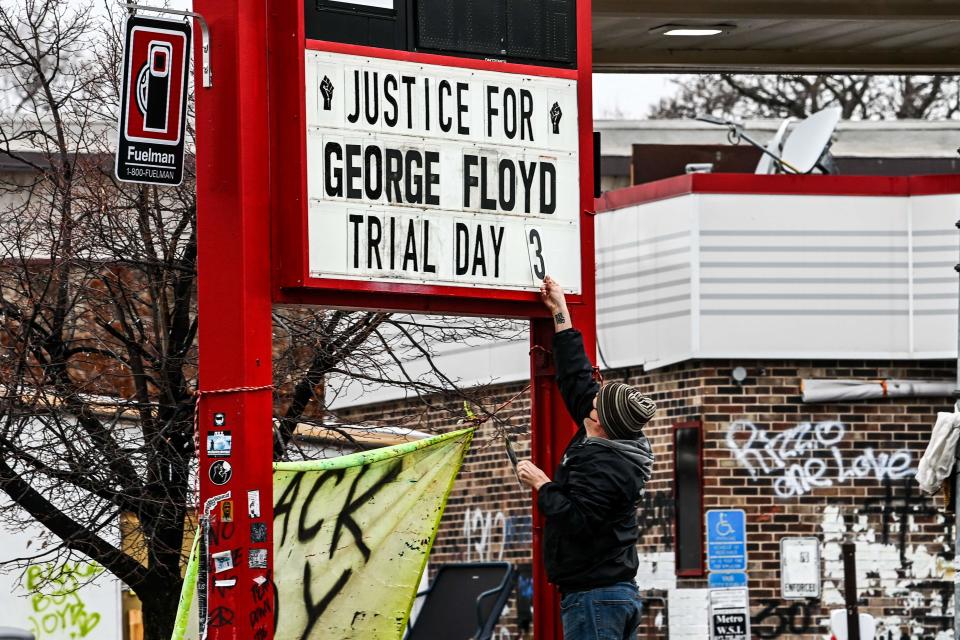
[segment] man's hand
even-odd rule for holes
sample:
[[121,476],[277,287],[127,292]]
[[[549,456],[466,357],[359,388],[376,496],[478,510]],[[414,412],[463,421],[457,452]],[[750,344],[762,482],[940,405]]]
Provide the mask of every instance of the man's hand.
[[556,332],[558,332],[572,327],[572,323],[565,299],[564,291],[560,285],[547,274],[540,288],[541,300],[550,312],[553,318]]
[[535,490],[539,490],[545,484],[551,481],[549,477],[538,467],[528,460],[523,460],[517,464],[517,473],[522,483]]

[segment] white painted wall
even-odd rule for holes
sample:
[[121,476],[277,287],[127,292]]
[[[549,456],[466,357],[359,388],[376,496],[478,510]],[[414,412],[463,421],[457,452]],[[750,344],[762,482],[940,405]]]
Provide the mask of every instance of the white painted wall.
[[[10,626],[34,632],[37,640],[122,640],[122,619],[120,582],[95,564],[57,561],[51,558],[30,560],[27,570],[10,570],[0,573],[0,626]],[[0,562],[36,556],[43,551],[42,542],[45,531],[34,524],[22,532],[0,529]],[[37,590],[37,585],[50,576],[54,577],[53,582]]]

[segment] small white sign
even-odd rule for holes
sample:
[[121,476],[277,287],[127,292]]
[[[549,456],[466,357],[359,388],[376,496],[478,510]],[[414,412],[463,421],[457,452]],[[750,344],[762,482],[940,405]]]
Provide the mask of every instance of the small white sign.
[[709,606],[710,640],[750,640],[750,622],[749,593],[747,589],[733,588],[735,589],[715,589],[710,591]]
[[820,571],[820,543],[817,538],[807,537],[785,537],[780,540],[781,564],[781,595],[783,599],[815,599],[820,597],[821,576]]
[[309,249],[309,270],[312,277],[537,291],[544,274],[551,274],[571,292],[580,293],[580,181],[577,85],[575,80],[441,66],[306,50],[306,130]]

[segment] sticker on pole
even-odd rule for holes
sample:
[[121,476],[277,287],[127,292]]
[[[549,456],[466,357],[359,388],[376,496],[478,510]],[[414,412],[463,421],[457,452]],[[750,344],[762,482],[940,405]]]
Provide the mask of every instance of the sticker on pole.
[[152,18],[132,17],[127,20],[122,91],[116,159],[116,175],[120,181],[164,185],[179,185],[183,180],[184,138],[191,43],[191,26],[184,22]]

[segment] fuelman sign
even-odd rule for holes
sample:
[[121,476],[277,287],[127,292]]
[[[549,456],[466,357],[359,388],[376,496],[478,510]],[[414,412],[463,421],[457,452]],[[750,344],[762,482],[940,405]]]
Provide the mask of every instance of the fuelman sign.
[[546,272],[580,292],[580,206],[578,146],[577,86],[575,80],[434,65],[310,50],[306,52],[306,97],[309,270],[311,277],[352,279],[525,290],[536,289]]
[[154,18],[132,17],[127,20],[124,54],[124,69],[115,173],[120,181],[165,185],[178,185],[183,181],[184,139],[192,33],[189,23]]

